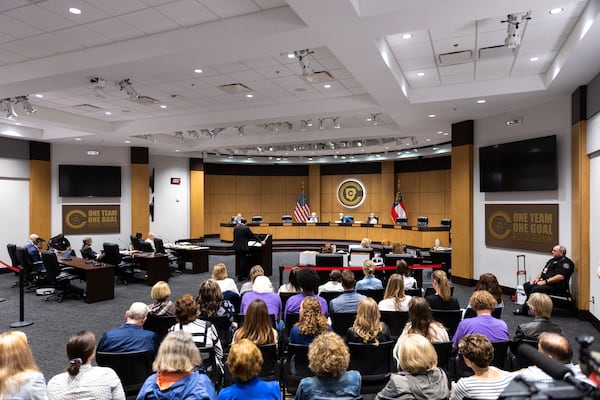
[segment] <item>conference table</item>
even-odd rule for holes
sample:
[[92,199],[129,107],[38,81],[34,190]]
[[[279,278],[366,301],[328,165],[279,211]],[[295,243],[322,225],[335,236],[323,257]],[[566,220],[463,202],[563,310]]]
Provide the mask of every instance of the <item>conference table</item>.
[[72,257],[67,259],[58,259],[59,263],[63,265],[75,268],[86,282],[85,291],[85,303],[93,303],[106,300],[114,299],[114,280],[115,266],[110,264],[98,263],[78,257]]
[[[388,224],[377,224],[355,223],[351,224],[341,223],[290,223],[273,222],[269,223],[248,224],[254,234],[271,234],[274,240],[311,240],[336,241],[355,241],[359,242],[366,237],[370,238],[372,242],[380,242],[387,239],[393,242],[399,242],[414,248],[429,249],[435,245],[437,238],[439,241],[438,246],[448,247],[450,243],[450,228],[444,226],[430,227],[407,226]],[[221,223],[219,228],[220,240],[232,243],[235,224],[227,223]]]
[[175,244],[165,244],[165,248],[166,248],[176,253],[178,260],[179,268],[183,270],[182,265],[184,266],[186,261],[192,263],[192,273],[195,274],[209,271],[209,247],[194,245],[190,243],[177,243]]
[[131,254],[139,267],[147,272],[146,283],[147,285],[151,286],[160,281],[168,282],[170,275],[168,255],[164,254],[141,252]]

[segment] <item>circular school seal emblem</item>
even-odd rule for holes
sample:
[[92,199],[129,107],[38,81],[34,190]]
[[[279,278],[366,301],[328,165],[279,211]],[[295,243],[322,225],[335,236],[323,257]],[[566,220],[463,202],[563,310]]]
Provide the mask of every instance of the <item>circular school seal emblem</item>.
[[512,225],[511,217],[505,212],[501,211],[497,211],[490,216],[487,225],[488,231],[493,238],[497,240],[504,240],[508,238],[512,231],[511,227]]
[[347,179],[340,183],[337,190],[337,198],[340,204],[348,208],[355,208],[361,205],[364,201],[366,196],[366,192],[364,186],[360,181],[353,179]]

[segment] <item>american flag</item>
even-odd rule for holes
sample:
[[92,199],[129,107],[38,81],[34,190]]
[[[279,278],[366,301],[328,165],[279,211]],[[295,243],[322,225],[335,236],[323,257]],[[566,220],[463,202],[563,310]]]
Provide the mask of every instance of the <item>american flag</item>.
[[406,213],[406,209],[403,200],[402,196],[399,190],[398,190],[393,204],[391,210],[391,214],[392,220],[395,224],[397,218],[406,218],[407,214]]
[[311,212],[307,202],[307,199],[303,188],[299,195],[294,211],[294,217],[297,222],[306,222],[310,216]]

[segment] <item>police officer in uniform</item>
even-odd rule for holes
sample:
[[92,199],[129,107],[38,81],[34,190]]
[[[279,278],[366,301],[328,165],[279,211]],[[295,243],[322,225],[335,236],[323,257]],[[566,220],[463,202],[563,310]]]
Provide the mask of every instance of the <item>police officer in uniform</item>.
[[562,245],[555,245],[552,250],[553,258],[550,259],[540,273],[534,278],[524,284],[524,289],[527,296],[527,299],[521,308],[513,311],[514,315],[527,315],[528,311],[527,301],[531,293],[538,292],[549,294],[563,294],[569,287],[569,280],[575,268],[573,261],[566,256],[566,248]]

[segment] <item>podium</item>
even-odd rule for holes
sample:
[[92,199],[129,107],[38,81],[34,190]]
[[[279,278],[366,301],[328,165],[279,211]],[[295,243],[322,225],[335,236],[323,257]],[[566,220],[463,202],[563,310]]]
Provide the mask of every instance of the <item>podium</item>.
[[[268,234],[269,235],[256,235],[263,240],[267,237],[265,245],[261,245],[261,241],[257,242],[249,241],[249,249],[247,255],[249,268],[255,265],[260,265],[264,270],[266,276],[272,276],[272,235]],[[235,272],[236,276],[242,275],[242,261],[236,252],[235,263]]]

